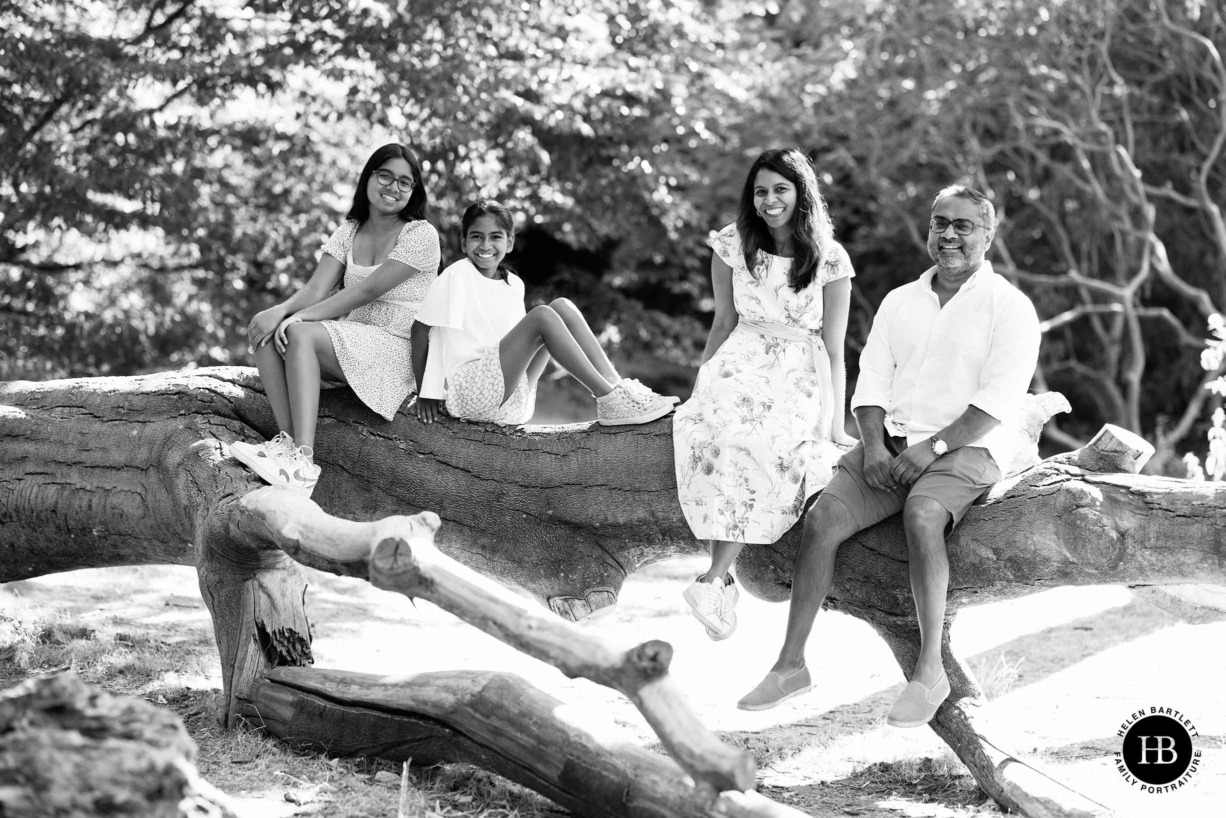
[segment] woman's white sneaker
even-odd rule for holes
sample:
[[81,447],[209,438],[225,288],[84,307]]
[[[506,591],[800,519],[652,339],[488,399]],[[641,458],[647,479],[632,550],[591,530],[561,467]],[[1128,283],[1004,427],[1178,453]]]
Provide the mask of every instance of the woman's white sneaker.
[[739,598],[739,593],[733,580],[729,575],[727,583],[719,579],[705,583],[700,575],[683,593],[683,597],[694,615],[704,626],[707,634],[712,640],[718,641],[731,637],[737,626],[737,620],[734,608]]
[[229,452],[268,484],[287,488],[310,497],[322,470],[312,462],[311,453],[304,448],[296,447],[290,437],[283,432],[265,444],[253,444],[242,442],[230,443]]
[[281,459],[289,455],[296,447],[291,437],[282,430],[272,439],[263,443],[255,444],[239,441],[229,445],[229,453],[267,482],[272,482],[280,467]]

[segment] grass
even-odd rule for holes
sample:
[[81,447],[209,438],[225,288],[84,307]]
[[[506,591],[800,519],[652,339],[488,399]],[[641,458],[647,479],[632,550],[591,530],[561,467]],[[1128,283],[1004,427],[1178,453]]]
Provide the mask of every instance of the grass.
[[995,700],[1009,693],[1017,682],[1025,660],[1023,656],[1012,660],[1005,650],[991,653],[970,663],[970,668],[988,700]]

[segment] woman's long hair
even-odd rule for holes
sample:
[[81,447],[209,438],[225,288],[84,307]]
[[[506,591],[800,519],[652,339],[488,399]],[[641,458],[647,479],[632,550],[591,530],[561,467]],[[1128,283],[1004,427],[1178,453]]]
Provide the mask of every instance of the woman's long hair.
[[796,293],[808,286],[814,279],[824,253],[833,241],[833,225],[819,187],[814,168],[808,158],[797,148],[768,149],[759,155],[749,170],[740,198],[736,225],[741,241],[747,268],[753,273],[755,260],[759,251],[774,253],[777,249],[769,229],[756,211],[754,204],[754,189],[757,175],[762,170],[770,170],[789,180],[797,189],[796,205],[790,223],[793,240],[794,257],[789,274],[789,284]]
[[357,221],[360,227],[370,216],[370,204],[367,194],[368,184],[373,173],[389,160],[395,158],[402,158],[411,166],[414,186],[407,203],[397,216],[405,221],[425,219],[428,202],[428,195],[423,182],[420,162],[412,150],[405,145],[398,143],[389,143],[375,150],[367,161],[359,177],[352,205],[345,218]]
[[[513,240],[515,233],[513,215],[510,210],[496,200],[488,199],[480,199],[469,205],[463,213],[461,223],[461,241],[463,245],[468,230],[478,218],[488,215],[493,217],[495,221],[506,233],[509,240]],[[508,282],[508,274],[515,271],[505,258],[498,265],[499,276],[502,281]]]

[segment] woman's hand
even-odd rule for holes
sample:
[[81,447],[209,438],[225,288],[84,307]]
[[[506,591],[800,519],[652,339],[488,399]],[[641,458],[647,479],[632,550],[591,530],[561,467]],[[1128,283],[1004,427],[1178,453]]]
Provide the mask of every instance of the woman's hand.
[[256,314],[250,321],[248,327],[249,343],[253,351],[263,346],[272,338],[273,334],[285,317],[286,310],[283,305],[278,304]]
[[443,415],[442,406],[442,401],[437,399],[425,398],[418,396],[415,401],[413,408],[417,417],[421,422],[429,424],[439,419]]
[[275,349],[284,357],[287,341],[286,334],[286,330],[289,325],[304,321],[300,317],[294,315],[282,320],[277,326],[273,337]]

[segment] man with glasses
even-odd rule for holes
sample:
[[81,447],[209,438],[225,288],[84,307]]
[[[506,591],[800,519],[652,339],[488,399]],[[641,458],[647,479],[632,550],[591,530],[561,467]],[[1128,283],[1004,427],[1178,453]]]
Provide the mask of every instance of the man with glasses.
[[932,205],[927,247],[935,266],[887,295],[878,311],[860,360],[860,374],[851,404],[862,440],[839,461],[835,476],[806,515],[802,545],[795,564],[787,630],[780,656],[762,683],[737,704],[744,710],[768,709],[813,687],[803,652],[813,624],[831,585],[836,551],[849,536],[901,511],[908,547],[910,575],[921,633],[920,655],[907,686],[887,716],[889,725],[912,728],[928,723],[951,691],[940,653],[948,583],[948,564],[944,539],[977,498],[1002,477],[1000,465],[1012,461],[1012,439],[1003,425],[1012,420],[1026,394],[1037,363],[1041,329],[1030,299],[994,271],[985,255],[994,236],[995,213],[992,203],[980,192],[958,184],[938,192]]

